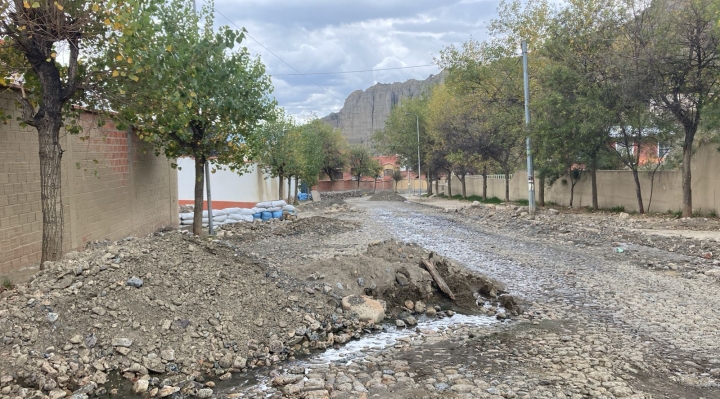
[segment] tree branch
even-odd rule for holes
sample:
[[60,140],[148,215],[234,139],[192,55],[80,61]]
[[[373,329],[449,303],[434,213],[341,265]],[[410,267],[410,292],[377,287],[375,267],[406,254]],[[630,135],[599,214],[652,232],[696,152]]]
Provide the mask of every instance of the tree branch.
[[21,94],[17,94],[17,100],[22,106],[22,114],[21,118],[22,122],[34,127],[37,127],[37,123],[35,119],[35,115],[36,113],[35,109],[28,99]]
[[76,34],[68,41],[70,48],[70,53],[67,76],[67,82],[61,93],[61,100],[63,103],[69,100],[75,92],[77,88],[78,62],[80,34]]

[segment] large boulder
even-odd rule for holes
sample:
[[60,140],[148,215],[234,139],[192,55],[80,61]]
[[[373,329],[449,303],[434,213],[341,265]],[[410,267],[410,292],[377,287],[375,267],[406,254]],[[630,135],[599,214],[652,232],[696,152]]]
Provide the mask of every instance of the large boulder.
[[379,323],[385,318],[385,308],[382,303],[366,296],[351,295],[343,298],[342,301],[342,306],[343,310],[356,313],[360,321]]

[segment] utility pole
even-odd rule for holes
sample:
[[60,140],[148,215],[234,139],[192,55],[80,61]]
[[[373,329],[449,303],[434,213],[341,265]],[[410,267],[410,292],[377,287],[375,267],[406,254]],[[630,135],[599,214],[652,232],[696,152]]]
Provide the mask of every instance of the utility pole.
[[[212,210],[211,190],[210,177],[210,163],[206,160],[205,167],[205,178],[206,190],[208,213],[208,226],[209,230],[208,231],[209,235],[214,235],[213,217]],[[197,7],[196,0],[193,0],[193,9],[195,14],[197,15]],[[197,162],[197,158],[195,161]]]
[[530,215],[534,215],[536,210],[534,194],[534,175],[532,154],[531,147],[531,139],[529,133],[530,119],[529,96],[529,76],[528,67],[527,44],[526,40],[522,40],[522,53],[523,63],[524,85],[525,109],[525,121],[527,133],[528,135],[526,139],[527,165],[528,191],[528,210]]
[[419,186],[418,191],[420,196],[422,194],[421,173],[421,169],[420,146],[419,123],[419,114],[407,113],[408,112],[404,113],[407,115],[411,115],[416,117],[416,122],[417,140],[417,144],[418,166],[418,180]]

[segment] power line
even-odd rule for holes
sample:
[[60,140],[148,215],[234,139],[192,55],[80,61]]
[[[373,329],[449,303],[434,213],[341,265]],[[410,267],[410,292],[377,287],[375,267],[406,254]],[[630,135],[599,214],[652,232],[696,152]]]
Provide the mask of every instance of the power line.
[[[297,73],[297,75],[300,75],[304,77],[310,82],[324,91],[331,96],[340,101],[344,101],[336,96],[326,89],[315,82],[304,74],[299,71],[291,65],[277,55],[261,43],[246,32],[245,31],[245,35],[254,41],[263,48]],[[228,21],[238,29],[241,31],[244,30],[241,28],[230,19],[218,10],[214,8],[215,13],[216,12]]]
[[287,76],[310,75],[322,75],[345,74],[355,73],[380,71],[395,70],[406,69],[426,67],[433,66],[438,67],[434,64],[425,64],[427,65],[422,65],[399,67],[384,68],[372,69],[359,70],[347,71],[325,72],[315,72],[302,74],[298,73],[292,74],[274,74],[271,76]]

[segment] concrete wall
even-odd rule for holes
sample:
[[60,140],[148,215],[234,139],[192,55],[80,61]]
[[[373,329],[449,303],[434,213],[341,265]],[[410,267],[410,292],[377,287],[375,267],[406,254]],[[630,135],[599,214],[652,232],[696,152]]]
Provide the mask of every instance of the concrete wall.
[[[65,151],[62,162],[62,189],[65,221],[63,242],[65,251],[82,248],[88,241],[104,239],[116,240],[131,235],[145,235],[161,227],[177,225],[177,183],[176,172],[165,157],[158,157],[132,134],[117,130],[111,122],[98,129],[96,116],[90,113],[83,113],[80,120],[85,132],[80,136],[89,136],[88,140],[81,140],[79,136],[62,134],[61,144]],[[37,133],[33,127],[21,128],[15,118],[17,111],[11,92],[0,93],[0,107],[15,114],[7,124],[0,124],[0,274],[5,275],[39,263],[41,252],[42,218],[40,202],[40,183]]]
[[[241,175],[228,170],[218,170],[210,176],[210,181],[213,209],[221,209],[231,207],[252,207],[258,202],[278,199],[279,178],[272,178],[255,165],[252,165],[249,171]],[[194,204],[195,162],[193,158],[184,157],[177,160],[178,168],[178,196],[180,204]],[[287,180],[284,180],[284,196],[287,197]],[[294,179],[291,188],[294,194]],[[206,201],[203,208],[207,208]]]
[[[332,183],[329,181],[319,181],[315,189],[321,192],[340,191],[359,190],[367,192],[378,191],[395,191],[395,181],[391,179],[378,179],[377,184],[371,178],[368,180],[362,180],[358,189],[358,182],[349,180],[336,181]],[[420,184],[417,179],[411,179],[409,186],[407,179],[403,179],[397,182],[397,191],[403,193],[408,192],[408,187],[410,192],[422,190],[424,193],[428,185],[424,179]]]
[[[697,150],[693,157],[692,172],[693,208],[703,213],[720,210],[720,180],[717,175],[720,170],[720,155],[714,145],[707,145]],[[634,180],[631,171],[621,170],[619,171],[597,171],[598,205],[602,208],[610,208],[623,205],[627,211],[638,211]],[[680,170],[656,171],[654,182],[652,201],[649,212],[679,211],[682,207],[682,183]],[[567,206],[570,198],[570,178],[564,177],[555,182],[552,186],[546,187],[545,201]],[[590,176],[585,173],[575,187],[573,207],[592,206]],[[510,181],[510,200],[528,199],[527,172],[521,170],[514,174]],[[505,179],[488,179],[488,196],[505,199]],[[482,176],[466,176],[467,196],[482,194]],[[647,211],[651,186],[650,172],[639,172],[644,205]],[[452,186],[453,195],[461,194],[461,186],[457,177],[453,177]],[[440,192],[448,192],[444,181],[440,186]],[[536,200],[538,197],[538,189],[536,185]]]

